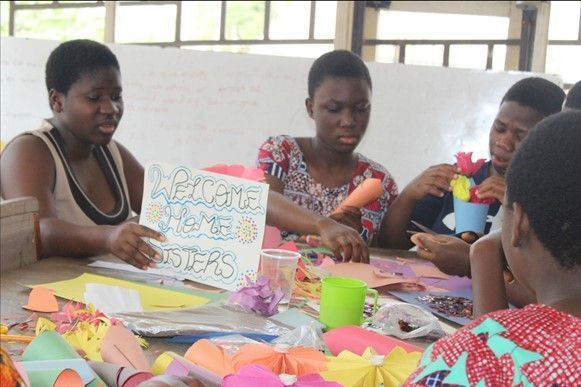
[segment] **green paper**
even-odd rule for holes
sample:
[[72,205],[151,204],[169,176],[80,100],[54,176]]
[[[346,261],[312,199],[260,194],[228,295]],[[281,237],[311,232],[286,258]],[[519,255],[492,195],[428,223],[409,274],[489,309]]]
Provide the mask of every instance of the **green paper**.
[[63,369],[55,369],[51,370],[44,370],[28,371],[27,374],[30,380],[31,386],[38,387],[53,387],[55,382],[60,374],[65,370]]
[[61,335],[54,331],[45,331],[29,344],[23,354],[22,361],[56,360],[57,359],[72,359],[81,358],[78,354],[64,339]]

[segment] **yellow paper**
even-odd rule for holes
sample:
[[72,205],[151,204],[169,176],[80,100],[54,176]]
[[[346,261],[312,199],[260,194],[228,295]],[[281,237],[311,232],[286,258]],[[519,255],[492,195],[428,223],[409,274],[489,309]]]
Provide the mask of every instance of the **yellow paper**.
[[420,352],[407,352],[400,347],[396,347],[388,354],[384,356],[378,355],[372,348],[368,348],[361,357],[349,351],[343,351],[336,357],[328,357],[327,370],[319,373],[325,380],[339,383],[346,387],[354,386],[373,386],[382,385],[385,387],[398,386],[402,384],[417,367],[421,354]]
[[452,180],[451,180],[450,184],[452,188],[452,192],[454,197],[460,200],[467,202],[470,200],[470,192],[469,192],[471,184],[469,178],[462,175]]
[[163,310],[171,310],[189,307],[195,307],[207,304],[210,299],[194,295],[187,294],[166,289],[162,289],[127,281],[86,273],[74,279],[38,285],[26,285],[30,287],[41,286],[54,290],[57,296],[71,300],[84,303],[84,295],[86,283],[95,283],[122,287],[138,291],[140,296],[144,311]]

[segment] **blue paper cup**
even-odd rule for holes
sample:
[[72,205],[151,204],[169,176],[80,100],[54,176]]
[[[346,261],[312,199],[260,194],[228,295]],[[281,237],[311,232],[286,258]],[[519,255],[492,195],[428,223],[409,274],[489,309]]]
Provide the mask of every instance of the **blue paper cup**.
[[471,203],[454,198],[455,226],[455,232],[456,234],[469,231],[474,232],[479,234],[483,234],[485,229],[489,207],[489,204]]

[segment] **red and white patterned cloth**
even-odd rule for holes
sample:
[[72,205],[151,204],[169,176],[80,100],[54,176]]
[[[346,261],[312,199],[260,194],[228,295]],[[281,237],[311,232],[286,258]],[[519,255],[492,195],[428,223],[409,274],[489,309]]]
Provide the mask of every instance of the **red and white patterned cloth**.
[[388,171],[381,165],[358,153],[354,153],[358,159],[358,165],[349,183],[338,187],[326,187],[317,182],[310,176],[304,156],[295,139],[286,135],[271,137],[260,147],[256,165],[267,173],[280,179],[284,185],[284,196],[301,206],[323,216],[329,216],[356,187],[367,178],[377,178],[381,180],[386,192],[378,199],[361,208],[363,229],[361,233],[362,238],[370,244],[376,231],[380,228],[382,220],[388,208],[398,195],[397,185]]
[[476,385],[489,386],[531,385],[556,386],[581,386],[581,319],[544,305],[528,305],[521,310],[503,310],[486,315],[461,329],[451,336],[441,339],[426,349],[418,368],[408,379],[404,385],[409,386]]

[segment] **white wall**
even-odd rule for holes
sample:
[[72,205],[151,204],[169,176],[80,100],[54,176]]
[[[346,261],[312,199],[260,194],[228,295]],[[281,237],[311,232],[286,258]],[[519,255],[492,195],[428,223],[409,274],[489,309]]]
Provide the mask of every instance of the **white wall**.
[[[115,138],[128,147],[142,163],[149,161],[178,162],[198,168],[218,163],[254,165],[258,147],[267,136],[285,133],[297,136],[312,135],[315,128],[303,109],[307,90],[307,73],[312,60],[308,59],[194,51],[169,48],[117,45],[111,45],[121,64],[125,105],[125,114]],[[373,104],[371,121],[366,136],[358,150],[386,166],[401,187],[430,164],[452,161],[456,151],[474,151],[477,157],[488,156],[488,132],[502,96],[511,84],[528,75],[520,73],[494,73],[481,71],[389,64],[369,63],[373,84]],[[4,142],[23,131],[37,128],[42,118],[50,117],[44,81],[44,65],[49,53],[59,42],[8,38],[1,38],[1,137]]]

